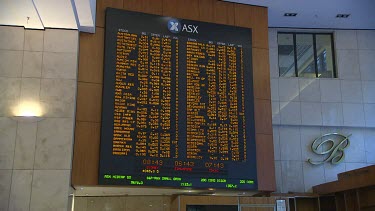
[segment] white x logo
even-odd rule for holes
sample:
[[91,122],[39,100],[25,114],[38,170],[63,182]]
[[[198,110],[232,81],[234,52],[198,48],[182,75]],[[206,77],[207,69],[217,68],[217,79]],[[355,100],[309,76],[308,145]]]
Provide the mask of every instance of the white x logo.
[[178,32],[179,31],[177,27],[179,23],[177,22],[175,22],[171,21],[170,23],[171,25],[170,30],[173,31],[171,30]]

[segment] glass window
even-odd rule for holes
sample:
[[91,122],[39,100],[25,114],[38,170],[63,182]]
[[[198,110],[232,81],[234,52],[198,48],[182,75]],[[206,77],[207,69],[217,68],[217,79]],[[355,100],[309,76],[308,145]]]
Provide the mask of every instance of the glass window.
[[297,34],[296,37],[297,58],[298,77],[307,77],[311,78],[316,77],[315,70],[314,54],[313,37],[311,34]]
[[278,54],[279,60],[278,58],[279,64],[280,76],[289,77],[297,76],[295,75],[294,50],[294,46],[293,35],[291,34],[279,34],[278,39],[278,48],[279,56]]
[[333,52],[332,49],[331,36],[329,35],[316,35],[316,43],[317,61],[318,77],[321,78],[333,78],[334,76]]
[[280,77],[296,77],[317,78],[315,77],[324,78],[332,78],[336,77],[335,69],[332,34],[302,33],[279,33],[278,36],[279,71]]

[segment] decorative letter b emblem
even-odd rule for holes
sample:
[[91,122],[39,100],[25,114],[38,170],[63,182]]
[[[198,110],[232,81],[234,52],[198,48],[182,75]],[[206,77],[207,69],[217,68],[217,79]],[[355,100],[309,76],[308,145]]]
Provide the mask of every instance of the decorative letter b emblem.
[[[345,149],[350,145],[349,138],[351,135],[346,136],[336,133],[329,133],[315,139],[312,144],[311,147],[312,150],[315,154],[325,156],[323,155],[328,155],[328,157],[322,161],[312,161],[310,157],[310,159],[308,159],[308,162],[314,165],[318,165],[327,162],[331,161],[332,164],[337,164],[341,163],[344,159],[345,158],[344,149]],[[337,145],[335,145],[335,140],[339,141],[336,141]]]

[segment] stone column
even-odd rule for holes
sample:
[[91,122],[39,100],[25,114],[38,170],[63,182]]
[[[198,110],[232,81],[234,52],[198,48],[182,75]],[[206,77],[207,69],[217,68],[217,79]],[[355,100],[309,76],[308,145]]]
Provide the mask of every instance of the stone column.
[[[35,211],[54,210],[67,210],[73,144],[77,75],[78,30],[59,30],[55,29],[39,30],[26,30],[22,27],[16,27],[0,26],[0,146],[0,210],[31,210]],[[34,108],[40,107],[41,119],[28,120],[28,118],[14,118],[16,108],[25,104]]]

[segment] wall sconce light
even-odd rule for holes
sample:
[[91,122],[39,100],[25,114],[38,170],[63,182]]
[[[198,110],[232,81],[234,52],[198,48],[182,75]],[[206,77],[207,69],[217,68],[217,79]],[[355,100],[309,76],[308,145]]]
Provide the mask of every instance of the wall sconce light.
[[26,101],[19,103],[13,110],[13,119],[18,121],[25,122],[36,122],[42,120],[43,110],[41,106],[38,102],[30,101]]

